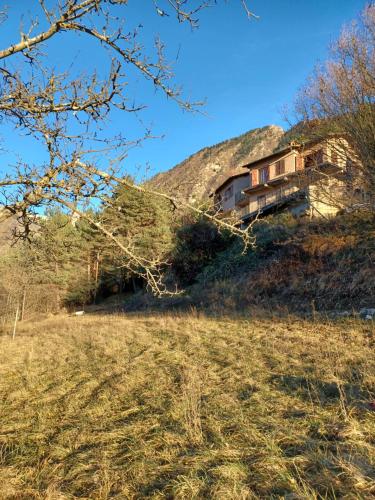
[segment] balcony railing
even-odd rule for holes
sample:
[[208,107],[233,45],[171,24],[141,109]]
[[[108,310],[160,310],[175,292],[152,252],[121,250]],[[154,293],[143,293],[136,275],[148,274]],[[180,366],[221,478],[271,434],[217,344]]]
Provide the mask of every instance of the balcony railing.
[[243,217],[251,215],[254,215],[259,212],[262,213],[264,210],[282,203],[295,196],[302,196],[304,193],[304,191],[295,186],[290,186],[288,187],[282,187],[264,195],[257,200],[254,200],[239,210],[240,216]]
[[243,201],[247,199],[248,196],[244,193],[241,191],[240,191],[235,194],[235,203],[236,205]]

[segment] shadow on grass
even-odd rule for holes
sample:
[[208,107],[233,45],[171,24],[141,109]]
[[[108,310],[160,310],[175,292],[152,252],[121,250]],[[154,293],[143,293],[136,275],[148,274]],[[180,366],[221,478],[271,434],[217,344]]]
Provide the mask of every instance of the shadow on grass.
[[272,385],[276,386],[278,390],[290,395],[297,397],[305,401],[316,402],[322,405],[331,405],[343,398],[346,404],[356,405],[364,401],[368,397],[368,393],[360,384],[352,383],[347,383],[340,385],[336,382],[328,382],[316,378],[297,375],[283,374],[274,374],[268,379]]

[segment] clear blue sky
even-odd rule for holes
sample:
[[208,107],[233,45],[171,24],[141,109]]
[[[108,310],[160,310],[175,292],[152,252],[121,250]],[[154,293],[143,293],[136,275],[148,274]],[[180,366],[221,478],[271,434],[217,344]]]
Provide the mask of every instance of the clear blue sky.
[[[150,83],[145,84],[135,73],[129,72],[129,93],[149,106],[140,117],[146,125],[152,125],[153,134],[164,135],[164,139],[155,139],[132,151],[127,160],[127,168],[131,173],[139,165],[149,164],[153,173],[168,169],[203,147],[211,145],[254,128],[270,124],[276,124],[286,127],[280,110],[286,105],[290,106],[297,91],[317,62],[326,59],[328,46],[338,35],[342,25],[358,15],[366,4],[365,0],[248,0],[249,8],[260,16],[259,20],[248,20],[242,9],[240,0],[220,1],[216,7],[208,9],[200,15],[200,29],[192,31],[186,26],[181,26],[171,17],[159,17],[151,7],[151,0],[129,0],[128,7],[121,7],[126,15],[128,30],[138,23],[143,25],[141,38],[150,43],[154,34],[159,34],[168,47],[168,54],[172,59],[179,53],[175,66],[176,80],[183,85],[185,94],[195,100],[206,99],[205,115],[183,113],[173,101],[168,101],[159,93],[155,93]],[[69,65],[74,57],[82,69],[103,71],[107,60],[102,50],[84,38],[63,33],[50,44],[47,56],[63,66]],[[2,27],[0,34],[0,48],[19,39],[14,30],[18,25],[20,11],[38,9],[36,0],[17,0],[11,7],[9,24]],[[106,127],[113,132],[121,131],[133,138],[141,132],[142,127],[134,117],[116,113]],[[27,160],[38,161],[38,147],[31,147],[25,138],[20,140],[3,128],[0,133],[9,149],[17,150]],[[7,154],[2,160],[10,161]]]

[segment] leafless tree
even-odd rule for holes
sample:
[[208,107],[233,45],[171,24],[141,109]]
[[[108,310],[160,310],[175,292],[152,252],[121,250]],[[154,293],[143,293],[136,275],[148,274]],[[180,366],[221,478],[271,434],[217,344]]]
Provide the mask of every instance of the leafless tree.
[[[136,254],[133,248],[122,243],[84,208],[105,196],[118,183],[143,192],[146,187],[129,183],[126,179],[123,164],[129,148],[138,144],[141,139],[130,141],[121,135],[110,137],[105,133],[112,111],[138,113],[144,107],[134,103],[127,90],[128,74],[138,74],[185,111],[196,111],[202,103],[186,100],[179,87],[175,85],[172,69],[165,56],[165,48],[160,39],[156,38],[153,49],[143,46],[139,40],[139,28],[130,29],[125,25],[127,0],[33,0],[29,26],[20,28],[20,40],[0,50],[0,116],[4,124],[11,125],[14,131],[34,138],[45,149],[45,161],[35,165],[30,159],[20,160],[11,169],[3,167],[0,182],[0,204],[11,214],[16,214],[22,222],[25,236],[30,230],[36,209],[49,204],[57,203],[79,214],[99,229],[125,253],[131,270],[143,276],[156,294],[168,293],[163,284],[161,270],[164,263],[157,256],[153,261]],[[105,50],[108,58],[107,74],[103,76],[103,67],[88,75],[74,67],[59,71],[58,61],[51,62],[46,56],[53,38],[62,42],[74,33],[86,37],[97,44],[96,50]],[[149,7],[162,17],[176,17],[179,23],[187,23],[193,28],[197,28],[199,12],[216,1],[174,0],[149,0]],[[228,229],[242,238],[246,246],[253,243],[251,228],[245,230],[208,212],[203,213],[222,229]],[[163,193],[154,193],[167,199],[175,208],[201,211]],[[5,6],[0,8],[0,22],[6,24],[8,11]],[[248,16],[252,14],[245,2],[241,0]],[[149,138],[150,130],[143,135]]]
[[299,94],[296,107],[298,120],[304,124],[303,133],[308,139],[326,139],[335,135],[344,138],[337,143],[336,158],[346,163],[345,179],[348,187],[346,195],[357,190],[362,192],[362,206],[375,211],[375,5],[372,1],[366,7],[359,18],[343,29],[341,35],[331,48],[331,57],[324,65],[317,68]]

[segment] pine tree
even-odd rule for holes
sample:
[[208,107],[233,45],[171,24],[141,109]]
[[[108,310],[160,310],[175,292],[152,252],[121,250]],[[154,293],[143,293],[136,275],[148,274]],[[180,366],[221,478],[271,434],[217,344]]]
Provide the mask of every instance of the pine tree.
[[[134,189],[129,189],[121,184],[114,192],[107,202],[102,214],[103,224],[121,241],[130,248],[133,253],[145,259],[164,261],[172,249],[173,234],[172,221],[172,213],[170,204],[166,201],[149,193],[142,193]],[[120,281],[127,280],[133,277],[131,272],[125,270],[126,256],[120,251],[116,245],[108,245],[108,240],[105,240],[105,246],[103,254],[103,267],[107,275],[116,276]]]

